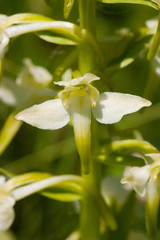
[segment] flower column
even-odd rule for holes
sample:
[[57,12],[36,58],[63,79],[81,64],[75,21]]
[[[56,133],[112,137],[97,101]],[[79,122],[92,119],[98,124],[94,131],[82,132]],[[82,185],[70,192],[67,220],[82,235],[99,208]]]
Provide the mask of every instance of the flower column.
[[[81,239],[86,240],[90,239],[95,240],[96,240],[100,239],[99,226],[99,215],[95,206],[92,199],[87,195],[84,192],[83,199],[81,213],[80,225]],[[86,29],[95,35],[96,30],[95,25],[95,0],[89,1],[91,0],[79,0],[79,9],[80,23],[81,27]],[[79,47],[79,69],[82,74],[84,74],[88,72],[92,72],[96,65],[95,59],[96,59],[92,50],[87,44],[88,43],[82,43]],[[93,187],[95,191],[99,194],[100,185],[100,181],[99,177],[100,167],[98,162],[94,162],[94,158],[93,160],[91,154],[89,152],[88,157],[90,157],[91,168],[89,174],[85,174],[82,167],[82,175],[85,181]],[[92,135],[89,131],[88,135]],[[90,145],[90,141],[88,145],[89,147]],[[90,152],[90,148],[88,151]]]

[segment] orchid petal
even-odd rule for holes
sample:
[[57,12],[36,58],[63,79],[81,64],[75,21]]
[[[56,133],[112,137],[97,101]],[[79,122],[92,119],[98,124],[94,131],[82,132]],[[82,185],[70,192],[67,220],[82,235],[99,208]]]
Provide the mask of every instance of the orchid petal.
[[98,99],[96,107],[93,107],[93,114],[97,121],[101,123],[108,124],[116,123],[116,122],[120,121],[123,116],[127,114],[132,113],[137,111],[141,108],[145,106],[150,106],[151,102],[141,97],[128,94],[119,93],[111,92],[105,92],[101,94],[100,93],[99,101]]
[[32,85],[47,86],[52,80],[52,75],[44,68],[43,67],[34,65],[30,59],[24,59],[24,62],[25,66],[20,73],[16,81],[17,84],[22,85]]
[[[4,231],[8,229],[12,224],[14,220],[15,216],[15,213],[13,208],[12,207],[3,212],[0,212],[0,231]],[[0,207],[1,209],[1,205]]]
[[138,194],[142,197],[144,196],[146,192],[146,188],[149,178],[150,167],[148,164],[147,166],[141,167],[134,167],[130,168],[130,169],[126,177],[124,177],[121,181],[122,184],[127,183],[129,183]]
[[56,84],[60,86],[71,87],[69,86],[74,86],[80,84],[88,84],[92,82],[93,81],[101,79],[95,75],[91,73],[87,73],[83,76],[78,78],[73,79],[70,81],[65,81],[53,82]]
[[86,73],[83,77],[83,82],[88,83],[88,84],[92,82],[92,81],[99,80],[101,79],[97,76],[91,73]]
[[32,91],[31,87],[30,89],[23,86],[17,86],[12,80],[5,78],[5,80],[4,78],[0,87],[0,100],[6,104],[8,105],[15,106],[19,105],[23,105],[23,103],[27,101],[28,97],[29,98]]
[[3,31],[1,34],[0,32],[0,60],[2,58],[5,53],[6,49],[7,46],[9,42],[9,37],[8,39],[7,33],[6,35]]
[[8,16],[3,14],[0,14],[0,25],[1,25],[7,20]]
[[58,129],[63,127],[69,122],[70,118],[69,114],[63,106],[62,102],[60,99],[56,99],[54,100],[49,100],[40,104],[36,105],[33,106],[24,110],[16,115],[16,119],[21,120],[31,125],[41,129],[50,129],[48,130]]
[[145,154],[145,156],[152,158],[153,161],[159,161],[160,163],[160,153],[147,153],[149,154]]
[[15,204],[15,199],[11,196],[10,196],[6,190],[5,179],[3,176],[0,176],[0,231],[3,231],[8,229],[11,225],[13,221],[15,216],[14,212],[13,207]]

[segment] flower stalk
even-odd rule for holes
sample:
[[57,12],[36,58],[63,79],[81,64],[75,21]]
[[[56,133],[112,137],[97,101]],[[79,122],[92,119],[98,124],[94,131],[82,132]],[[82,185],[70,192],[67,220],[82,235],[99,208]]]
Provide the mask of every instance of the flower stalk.
[[[100,234],[99,230],[100,220],[99,214],[96,208],[92,198],[86,193],[84,191],[83,196],[83,198],[81,211],[80,224],[80,233],[81,239],[86,240],[90,239],[95,240],[99,240],[100,238]],[[79,0],[79,9],[80,23],[81,27],[86,29],[94,34],[96,31],[95,24],[95,0],[91,1],[87,0]],[[88,45],[84,43],[79,46],[79,68],[80,72],[84,74],[84,73],[92,71],[96,67],[96,63],[95,59],[96,59],[92,50]],[[92,164],[91,165],[91,169],[88,175],[86,175],[83,171],[83,167],[82,170],[82,176],[84,180],[85,181],[90,183],[98,194],[99,194],[100,190],[100,181],[99,177],[100,175],[99,173],[100,169],[99,162],[95,163],[90,153],[90,161],[88,158],[88,163]],[[88,141],[90,146],[91,139],[91,136],[89,136],[89,140]],[[90,132],[90,128],[89,126],[89,130]],[[85,59],[86,61],[83,60]]]

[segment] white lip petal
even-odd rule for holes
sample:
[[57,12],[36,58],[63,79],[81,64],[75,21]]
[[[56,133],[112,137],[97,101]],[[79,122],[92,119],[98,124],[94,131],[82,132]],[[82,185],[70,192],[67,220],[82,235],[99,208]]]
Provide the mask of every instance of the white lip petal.
[[111,92],[105,92],[101,94],[100,93],[99,101],[98,99],[96,107],[93,107],[93,114],[97,121],[101,122],[99,123],[110,124],[115,123],[121,120],[121,119],[124,115],[138,111],[140,108],[151,105],[151,102],[141,97],[128,94],[119,93]]
[[90,163],[91,165],[90,158],[90,154],[91,136],[90,132],[91,116],[91,111],[90,100],[87,96],[86,98],[84,97],[78,96],[80,97],[76,97],[70,106],[70,110],[72,118],[72,123],[73,123],[75,139],[78,151],[79,152],[82,163],[82,167],[84,172],[87,173],[90,171]]
[[54,100],[50,100],[45,102],[38,105],[35,105],[31,107],[24,110],[16,115],[16,119],[21,120],[31,125],[41,129],[46,129],[50,130],[62,128],[64,126],[69,122],[70,118],[69,114],[63,106],[62,102],[60,99],[56,99]]

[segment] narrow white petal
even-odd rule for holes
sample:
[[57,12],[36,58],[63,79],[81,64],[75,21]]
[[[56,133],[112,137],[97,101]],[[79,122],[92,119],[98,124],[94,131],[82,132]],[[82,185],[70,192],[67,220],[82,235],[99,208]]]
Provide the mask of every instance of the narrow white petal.
[[147,166],[141,167],[133,167],[129,169],[127,176],[124,177],[121,181],[122,184],[127,183],[129,183],[138,194],[143,197],[144,196],[146,192],[146,188],[149,178],[150,167],[148,164]]
[[48,178],[34,183],[29,184],[25,186],[17,188],[13,190],[12,191],[12,195],[16,201],[24,198],[28,196],[44,189],[47,188],[54,186],[60,183],[69,181],[74,182],[81,183],[81,178],[77,176],[71,175],[64,175],[62,176],[57,176]]
[[36,31],[52,29],[57,29],[59,30],[61,28],[68,30],[74,30],[74,24],[70,23],[71,22],[57,21],[40,21],[42,22],[26,24],[12,26],[5,29],[5,33],[6,32],[8,37],[10,38],[13,37],[27,33]]
[[24,110],[16,115],[16,119],[21,120],[31,125],[41,129],[48,129],[50,130],[62,128],[64,126],[69,122],[70,118],[69,114],[63,106],[62,102],[60,99],[56,99],[54,100],[50,100],[38,105],[35,105],[31,107]]
[[93,107],[93,114],[97,121],[101,122],[99,123],[110,124],[115,123],[121,120],[121,119],[124,115],[138,111],[140,108],[151,105],[151,102],[145,99],[138,96],[127,94],[111,92],[105,92],[101,94],[100,93],[99,101],[98,99],[96,107]]

